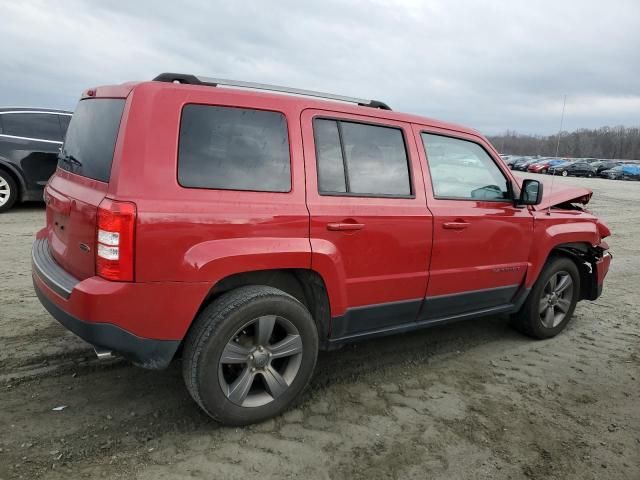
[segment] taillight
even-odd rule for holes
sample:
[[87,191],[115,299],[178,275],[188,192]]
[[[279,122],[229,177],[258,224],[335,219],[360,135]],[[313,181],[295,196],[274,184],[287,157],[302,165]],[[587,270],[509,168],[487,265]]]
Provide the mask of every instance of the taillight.
[[117,201],[105,198],[98,207],[97,217],[96,260],[96,274],[108,280],[123,281],[134,281],[134,250],[136,215],[136,204],[129,202]]

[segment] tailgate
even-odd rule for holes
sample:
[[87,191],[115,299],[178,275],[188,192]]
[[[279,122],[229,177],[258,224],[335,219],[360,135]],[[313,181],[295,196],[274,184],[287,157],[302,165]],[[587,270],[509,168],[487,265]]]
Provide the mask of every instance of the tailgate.
[[47,237],[50,251],[54,259],[67,271],[80,280],[95,275],[95,255],[97,207],[106,194],[108,184],[81,178],[74,178],[65,172],[61,172],[53,176],[46,189],[45,196],[47,203],[46,219],[47,227]]

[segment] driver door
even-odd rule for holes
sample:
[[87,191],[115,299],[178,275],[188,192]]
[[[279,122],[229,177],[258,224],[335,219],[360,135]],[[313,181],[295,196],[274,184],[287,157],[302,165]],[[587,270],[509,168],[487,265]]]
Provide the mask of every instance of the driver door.
[[460,133],[453,137],[451,131],[414,126],[421,159],[427,166],[424,170],[428,206],[434,218],[433,248],[430,266],[430,277],[421,320],[438,319],[509,305],[525,278],[532,240],[533,217],[528,209],[514,207],[511,197],[510,176],[506,167],[492,152],[492,148],[479,137]]

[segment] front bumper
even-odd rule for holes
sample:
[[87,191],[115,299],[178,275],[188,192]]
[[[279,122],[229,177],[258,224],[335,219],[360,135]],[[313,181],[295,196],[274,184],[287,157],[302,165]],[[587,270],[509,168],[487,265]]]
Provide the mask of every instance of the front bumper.
[[96,347],[116,352],[140,366],[153,369],[160,369],[169,365],[210,287],[206,284],[174,282],[158,282],[140,283],[112,282],[95,276],[82,280],[76,279],[63,269],[50,254],[47,239],[39,234],[32,248],[32,272],[34,288],[41,303],[50,314],[69,330]]

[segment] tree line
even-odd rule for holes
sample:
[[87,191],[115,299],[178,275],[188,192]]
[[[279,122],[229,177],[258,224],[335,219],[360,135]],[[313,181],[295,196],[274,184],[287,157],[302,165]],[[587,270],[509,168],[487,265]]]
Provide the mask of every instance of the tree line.
[[[640,127],[626,127],[622,126],[612,127],[605,126],[597,129],[582,128],[571,132],[561,132],[558,153],[558,157],[583,158],[603,158],[640,160]],[[531,156],[535,155],[548,156],[555,156],[558,143],[558,135],[543,136],[520,134],[514,131],[508,130],[503,135],[489,136],[489,140],[501,154]]]

